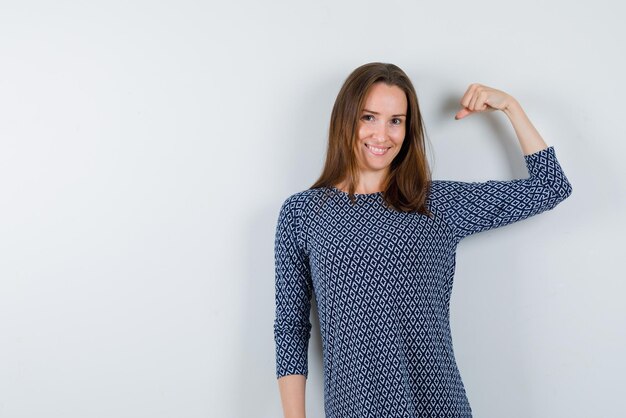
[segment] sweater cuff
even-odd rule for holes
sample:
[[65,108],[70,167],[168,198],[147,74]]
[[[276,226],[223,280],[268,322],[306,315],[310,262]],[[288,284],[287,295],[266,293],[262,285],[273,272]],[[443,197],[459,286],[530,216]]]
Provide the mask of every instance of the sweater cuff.
[[276,363],[276,377],[279,378],[286,375],[295,374],[301,374],[308,378],[308,348],[311,330],[311,324],[307,323],[306,325],[293,327],[283,327],[276,325],[274,333],[275,337]]

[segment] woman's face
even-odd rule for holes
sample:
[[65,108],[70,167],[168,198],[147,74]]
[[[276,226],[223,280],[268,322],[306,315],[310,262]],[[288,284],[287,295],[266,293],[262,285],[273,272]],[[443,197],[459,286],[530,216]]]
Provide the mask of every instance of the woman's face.
[[355,151],[357,160],[362,171],[379,172],[386,172],[391,163],[399,152],[405,137],[406,127],[407,101],[406,95],[399,87],[387,85],[381,81],[372,85],[365,99],[364,108],[359,118],[356,149]]

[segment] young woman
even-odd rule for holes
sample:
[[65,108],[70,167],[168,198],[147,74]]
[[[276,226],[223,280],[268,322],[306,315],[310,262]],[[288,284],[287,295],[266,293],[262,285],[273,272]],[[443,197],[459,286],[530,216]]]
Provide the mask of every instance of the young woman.
[[460,240],[472,234],[513,223],[555,207],[572,193],[572,188],[558,162],[553,147],[548,147],[513,96],[480,84],[471,84],[462,98],[457,120],[479,112],[502,110],[509,118],[517,135],[530,177],[506,181],[467,182],[431,179],[425,152],[423,123],[414,87],[405,73],[393,64],[371,63],[357,68],[346,80],[337,97],[331,117],[326,164],[320,177],[310,188],[287,197],[281,208],[275,234],[275,323],[276,371],[285,417],[305,417],[305,384],[308,373],[308,344],[310,336],[310,299],[315,291],[323,347],[325,412],[327,418],[368,417],[471,417],[471,410],[454,357],[449,320],[449,304],[454,276],[456,248]]

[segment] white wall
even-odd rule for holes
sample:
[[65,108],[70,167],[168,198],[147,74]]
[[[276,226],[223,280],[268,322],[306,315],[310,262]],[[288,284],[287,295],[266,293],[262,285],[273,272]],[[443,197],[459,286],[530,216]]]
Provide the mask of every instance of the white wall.
[[[622,417],[626,350],[623,258],[626,134],[623,120],[626,64],[623,47],[626,38],[617,1],[423,2],[366,0],[302,2],[109,1],[0,2],[0,417],[280,417],[280,401],[274,373],[273,310],[273,234],[280,204],[290,194],[309,187],[321,172],[330,110],[341,83],[352,69],[371,60],[397,63],[413,78],[424,113],[435,178],[467,180],[510,179],[528,175],[515,136],[504,114],[477,115],[455,122],[456,104],[470,82],[481,82],[515,95],[557,155],[573,186],[573,195],[554,210],[516,224],[470,237],[459,246],[451,311],[455,351],[475,417]],[[314,322],[307,393],[308,417],[323,417],[321,346]]]

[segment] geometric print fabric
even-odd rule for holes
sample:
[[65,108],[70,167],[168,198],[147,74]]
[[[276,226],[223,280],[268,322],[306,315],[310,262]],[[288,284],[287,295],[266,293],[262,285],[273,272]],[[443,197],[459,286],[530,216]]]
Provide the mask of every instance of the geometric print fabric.
[[274,331],[277,378],[289,374],[308,374],[308,346],[311,330],[310,313],[312,293],[316,296],[323,352],[325,413],[327,418],[400,417],[471,417],[472,413],[454,356],[449,319],[449,307],[455,269],[456,247],[461,239],[472,234],[506,225],[552,209],[571,194],[572,188],[557,160],[553,146],[524,157],[529,174],[529,178],[504,181],[468,182],[441,180],[432,180],[427,205],[435,216],[399,212],[384,206],[382,192],[356,195],[356,203],[352,204],[347,193],[333,187],[303,190],[288,197],[280,208],[275,237],[275,311]]

